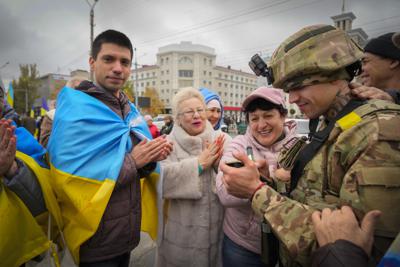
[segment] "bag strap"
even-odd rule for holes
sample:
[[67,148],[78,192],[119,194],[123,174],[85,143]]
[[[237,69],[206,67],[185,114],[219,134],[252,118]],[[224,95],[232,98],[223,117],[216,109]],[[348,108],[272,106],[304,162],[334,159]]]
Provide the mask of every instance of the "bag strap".
[[357,108],[365,104],[365,101],[360,100],[356,99],[351,99],[345,106],[337,115],[334,119],[330,121],[326,127],[320,131],[316,132],[316,129],[318,125],[318,119],[314,119],[310,121],[310,133],[309,137],[311,142],[304,147],[299,153],[296,159],[293,167],[291,171],[291,181],[290,186],[289,193],[293,191],[296,187],[305,167],[310,160],[314,157],[325,142],[328,138],[330,133],[334,127],[337,121],[343,117]]

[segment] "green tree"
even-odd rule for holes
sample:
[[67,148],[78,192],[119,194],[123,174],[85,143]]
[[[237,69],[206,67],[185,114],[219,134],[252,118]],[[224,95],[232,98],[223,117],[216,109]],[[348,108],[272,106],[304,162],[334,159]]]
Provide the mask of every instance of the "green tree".
[[162,113],[165,108],[164,104],[163,103],[160,99],[158,93],[156,89],[151,87],[146,87],[143,97],[149,97],[150,99],[150,107],[148,108],[141,108],[141,113],[144,114],[150,114],[153,116]]
[[[34,101],[38,96],[37,91],[40,85],[39,74],[36,64],[22,64],[19,65],[20,71],[20,76],[17,80],[13,80],[12,83],[14,90],[14,107],[17,112],[21,114],[25,112],[26,107],[27,105],[28,111],[33,107]],[[28,102],[26,106],[26,97]]]
[[133,82],[129,80],[128,80],[122,88],[122,90],[127,96],[130,101],[134,103],[135,97],[133,87]]

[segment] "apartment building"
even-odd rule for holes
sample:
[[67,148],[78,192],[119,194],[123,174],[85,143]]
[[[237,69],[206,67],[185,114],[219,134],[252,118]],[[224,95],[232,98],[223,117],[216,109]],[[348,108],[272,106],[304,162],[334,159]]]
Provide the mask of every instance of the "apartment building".
[[137,84],[139,94],[143,95],[146,87],[152,87],[156,89],[166,108],[165,112],[170,114],[172,97],[182,88],[191,86],[197,88],[205,87],[213,90],[221,96],[224,102],[226,114],[237,116],[240,114],[240,106],[245,97],[257,87],[257,77],[253,74],[233,69],[229,66],[225,67],[216,65],[216,54],[213,48],[206,46],[189,42],[182,42],[179,44],[172,44],[159,48],[157,55],[157,61],[155,65],[147,65],[132,71],[132,77]]

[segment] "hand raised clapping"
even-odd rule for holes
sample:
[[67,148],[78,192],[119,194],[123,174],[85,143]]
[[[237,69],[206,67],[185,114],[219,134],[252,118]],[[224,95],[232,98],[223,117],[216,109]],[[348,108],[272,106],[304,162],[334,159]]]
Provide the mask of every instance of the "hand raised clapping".
[[149,141],[146,139],[142,141],[134,147],[130,153],[134,160],[138,169],[143,167],[148,164],[152,162],[160,161],[166,159],[172,150],[172,143],[166,141],[165,135],[156,138],[156,139]]
[[199,164],[201,165],[203,169],[207,169],[212,166],[214,165],[219,166],[216,164],[218,164],[223,152],[223,147],[225,140],[225,139],[224,135],[219,135],[210,145],[207,141],[201,154],[199,155],[198,160]]
[[0,122],[0,176],[12,176],[12,172],[16,165],[15,159],[16,151],[16,137],[14,134],[15,130],[15,126],[12,126],[10,120],[1,119]]

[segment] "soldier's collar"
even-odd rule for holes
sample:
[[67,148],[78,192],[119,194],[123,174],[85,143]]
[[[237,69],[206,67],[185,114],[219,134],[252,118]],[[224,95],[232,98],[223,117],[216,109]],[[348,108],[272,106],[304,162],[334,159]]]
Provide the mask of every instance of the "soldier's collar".
[[352,97],[350,92],[346,92],[348,93],[336,95],[336,97],[327,111],[324,115],[324,119],[327,123],[328,122],[334,119],[337,115],[346,105],[353,97]]

